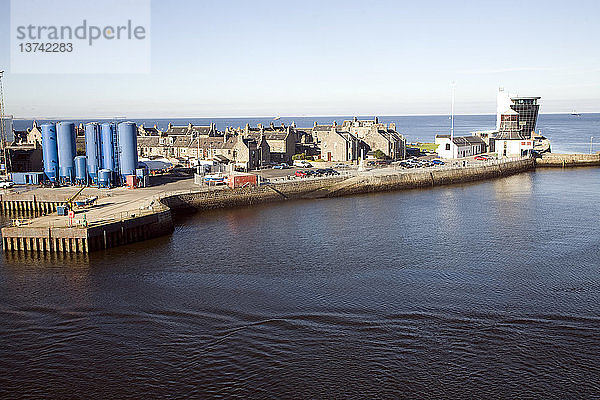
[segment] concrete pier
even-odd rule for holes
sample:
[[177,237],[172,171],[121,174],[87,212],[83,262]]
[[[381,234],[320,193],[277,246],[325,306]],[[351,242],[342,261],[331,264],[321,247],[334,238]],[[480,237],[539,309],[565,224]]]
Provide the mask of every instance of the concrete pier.
[[154,211],[141,215],[137,215],[120,220],[102,222],[86,227],[41,227],[38,222],[31,226],[7,227],[2,229],[3,248],[7,251],[26,251],[49,252],[84,253],[128,244],[171,233],[174,228],[170,210],[164,209],[160,211]]
[[59,216],[55,213],[58,205],[63,205],[79,188],[72,187],[55,189],[44,188],[32,189],[22,193],[6,191],[0,195],[0,208],[8,215],[21,217],[13,221],[13,225],[2,228],[2,246],[5,251],[12,252],[69,253],[84,253],[119,246],[160,236],[171,233],[174,228],[169,208],[152,198],[161,191],[156,189],[149,191],[128,190],[124,188],[105,190],[86,188],[82,197],[93,196],[98,197],[97,203],[92,207],[75,209],[75,216],[72,221],[65,216]]

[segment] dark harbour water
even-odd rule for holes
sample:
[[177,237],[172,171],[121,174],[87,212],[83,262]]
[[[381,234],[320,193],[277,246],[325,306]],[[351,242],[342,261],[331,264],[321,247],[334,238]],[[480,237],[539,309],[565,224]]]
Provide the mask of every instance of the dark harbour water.
[[312,201],[301,201],[204,213],[181,219],[173,236],[82,257],[5,256],[0,266],[0,398],[303,398],[307,399],[424,398],[600,398],[600,204],[600,168],[568,170],[544,170],[491,181],[457,186]]

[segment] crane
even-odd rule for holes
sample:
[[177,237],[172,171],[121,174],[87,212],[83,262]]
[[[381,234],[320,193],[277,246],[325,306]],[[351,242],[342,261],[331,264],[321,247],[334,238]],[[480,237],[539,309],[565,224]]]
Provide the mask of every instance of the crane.
[[76,193],[65,202],[65,206],[67,209],[68,210],[73,210],[74,208],[74,202],[75,200],[87,186],[82,186]]

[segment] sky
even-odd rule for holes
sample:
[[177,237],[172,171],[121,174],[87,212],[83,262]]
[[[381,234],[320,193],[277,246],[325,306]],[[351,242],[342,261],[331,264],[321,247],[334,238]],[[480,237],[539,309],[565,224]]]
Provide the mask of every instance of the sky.
[[10,0],[0,0],[0,70],[7,70],[3,81],[6,113],[19,117],[104,117],[125,116],[133,118],[368,115],[408,115],[449,114],[451,105],[451,85],[455,84],[456,114],[494,114],[498,87],[523,95],[541,96],[541,112],[600,112],[600,2],[595,1],[434,1],[352,1],[311,0],[297,1],[213,1],[153,0],[151,4],[151,73],[133,74],[18,74],[10,72]]

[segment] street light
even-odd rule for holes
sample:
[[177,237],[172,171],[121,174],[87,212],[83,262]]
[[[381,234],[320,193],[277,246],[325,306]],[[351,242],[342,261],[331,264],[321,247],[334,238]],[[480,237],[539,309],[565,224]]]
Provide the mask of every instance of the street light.
[[590,154],[592,154],[593,142],[594,137],[592,136],[591,135],[590,142]]

